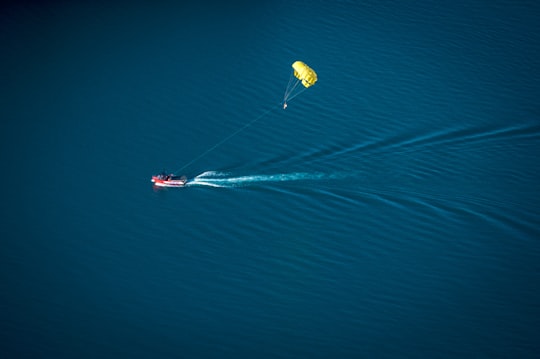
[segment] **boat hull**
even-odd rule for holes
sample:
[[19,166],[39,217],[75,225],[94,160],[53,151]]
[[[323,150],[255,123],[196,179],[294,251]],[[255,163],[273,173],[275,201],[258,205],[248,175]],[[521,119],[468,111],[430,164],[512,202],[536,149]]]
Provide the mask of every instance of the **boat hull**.
[[187,179],[183,178],[177,179],[175,178],[171,179],[167,179],[161,178],[158,176],[152,176],[151,182],[153,182],[155,186],[164,187],[183,187],[187,184]]

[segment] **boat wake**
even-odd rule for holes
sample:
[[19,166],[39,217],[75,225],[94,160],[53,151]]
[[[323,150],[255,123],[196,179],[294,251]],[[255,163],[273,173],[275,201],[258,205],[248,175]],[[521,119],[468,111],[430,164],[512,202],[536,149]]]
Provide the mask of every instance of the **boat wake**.
[[207,171],[195,177],[186,184],[186,186],[201,186],[226,188],[241,187],[270,182],[285,182],[307,180],[318,180],[328,178],[328,175],[321,173],[308,173],[302,172],[278,174],[258,175],[253,175],[235,176],[225,172]]

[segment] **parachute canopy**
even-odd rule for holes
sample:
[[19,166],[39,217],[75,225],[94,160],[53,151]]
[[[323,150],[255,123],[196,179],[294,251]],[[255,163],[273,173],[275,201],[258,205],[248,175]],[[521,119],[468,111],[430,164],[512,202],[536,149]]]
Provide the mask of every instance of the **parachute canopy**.
[[316,72],[302,61],[297,61],[292,64],[292,68],[294,69],[294,75],[297,79],[301,80],[303,86],[307,88],[315,84],[317,80],[317,76]]

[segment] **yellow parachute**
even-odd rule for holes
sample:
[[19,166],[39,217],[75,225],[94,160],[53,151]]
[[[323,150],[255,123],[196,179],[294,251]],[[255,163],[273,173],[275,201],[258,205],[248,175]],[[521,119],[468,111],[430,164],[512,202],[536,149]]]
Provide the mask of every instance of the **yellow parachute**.
[[[283,102],[283,108],[285,109],[287,106],[287,101],[291,100],[307,89],[308,87],[312,86],[316,83],[318,78],[316,72],[306,64],[301,61],[297,61],[292,64],[293,72],[290,77],[289,82],[286,89]],[[299,91],[294,92],[301,83],[304,87],[299,90]]]
[[294,69],[294,75],[297,79],[301,80],[303,86],[307,88],[315,84],[317,80],[317,76],[316,72],[303,62],[301,61],[297,61],[292,64],[292,68]]

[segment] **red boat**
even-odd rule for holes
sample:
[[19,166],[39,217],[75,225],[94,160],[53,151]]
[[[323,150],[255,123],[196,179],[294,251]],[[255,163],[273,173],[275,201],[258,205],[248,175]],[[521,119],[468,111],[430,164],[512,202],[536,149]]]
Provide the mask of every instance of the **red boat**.
[[166,187],[183,187],[186,185],[187,181],[187,177],[185,176],[176,176],[173,174],[169,174],[161,173],[163,174],[154,175],[151,180],[154,184],[155,186]]

